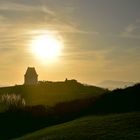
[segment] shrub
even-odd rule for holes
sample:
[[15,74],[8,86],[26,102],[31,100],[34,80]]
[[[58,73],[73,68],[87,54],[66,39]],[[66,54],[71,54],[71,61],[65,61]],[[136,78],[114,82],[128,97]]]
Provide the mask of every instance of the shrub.
[[25,99],[20,96],[22,95],[16,94],[3,94],[1,97],[0,101],[1,105],[3,105],[6,111],[14,111],[24,107],[25,105]]

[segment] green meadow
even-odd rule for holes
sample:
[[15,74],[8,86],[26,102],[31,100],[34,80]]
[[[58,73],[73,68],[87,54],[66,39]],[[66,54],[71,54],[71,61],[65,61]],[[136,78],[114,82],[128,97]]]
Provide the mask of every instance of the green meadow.
[[80,118],[73,121],[68,122],[61,124],[45,128],[35,132],[22,137],[14,140],[95,140],[93,139],[100,140],[139,140],[140,138],[140,113],[138,112],[134,112],[132,113],[115,114],[107,115],[93,115]]

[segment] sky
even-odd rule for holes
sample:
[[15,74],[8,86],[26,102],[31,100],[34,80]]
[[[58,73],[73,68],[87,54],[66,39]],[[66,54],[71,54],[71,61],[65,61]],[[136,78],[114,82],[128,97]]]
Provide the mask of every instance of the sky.
[[[71,79],[76,79],[82,83],[95,84],[105,80],[114,80],[138,82],[140,81],[140,12],[140,0],[0,0],[0,85],[9,85],[22,84],[24,81],[24,75],[28,66],[31,67],[35,67],[39,76],[39,80],[57,81],[62,81],[66,78]],[[29,42],[36,36],[44,33],[46,31],[54,33],[62,39],[64,46],[61,55],[56,62],[49,62],[46,60],[45,64],[35,57],[29,50]]]

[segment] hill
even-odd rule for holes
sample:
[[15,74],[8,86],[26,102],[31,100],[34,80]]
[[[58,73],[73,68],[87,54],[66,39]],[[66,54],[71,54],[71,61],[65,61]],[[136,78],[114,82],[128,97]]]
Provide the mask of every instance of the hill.
[[[98,96],[100,94],[95,94],[96,96],[88,96],[90,97],[76,99],[69,101],[60,102],[51,107],[42,105],[28,106],[27,105],[22,108],[11,109],[4,112],[0,113],[0,129],[1,133],[0,138],[4,140],[22,136],[26,134],[31,133],[38,130],[46,127],[50,127],[50,126],[59,124],[73,120],[83,116],[92,115],[98,115],[99,118],[104,117],[105,114],[117,113],[132,112],[140,111],[140,101],[139,103],[140,95],[140,84],[138,84],[131,87],[129,87],[125,89],[117,89],[113,91],[107,92]],[[139,123],[139,120],[135,120],[134,124]],[[89,88],[89,86],[82,85],[82,87],[85,86],[83,87]],[[126,118],[127,123],[129,123],[129,118]],[[121,120],[116,120],[118,124],[119,124]],[[97,122],[98,122],[98,118],[95,118]],[[53,89],[54,87],[54,82],[53,84]],[[101,126],[98,123],[99,127]],[[35,86],[39,86],[41,85],[37,85]],[[30,85],[29,88],[31,88]],[[35,88],[34,85],[33,88]],[[74,93],[77,94],[77,92]],[[63,84],[65,83],[60,83]]]
[[107,91],[105,89],[93,86],[85,85],[80,83],[75,80],[68,80],[64,82],[40,82],[39,84],[35,85],[18,85],[10,87],[6,87],[0,88],[0,95],[5,94],[12,94],[10,93],[19,94],[25,99],[27,105],[51,105],[51,106],[56,104],[57,103],[66,101],[70,101],[72,100],[98,96],[102,94]]
[[136,84],[136,85],[128,87],[124,89],[117,89],[102,95],[101,96],[96,102],[94,105],[94,109],[93,110],[98,112],[101,113],[111,113],[116,112],[114,113],[120,112],[118,113],[123,112],[136,111],[140,111],[140,84]]
[[40,130],[28,135],[21,138],[15,139],[18,140],[65,140],[89,140],[93,139],[98,140],[96,139],[105,140],[109,139],[118,140],[122,139],[125,140],[132,140],[132,139],[136,140],[140,139],[140,114],[139,112],[135,113],[137,112],[133,113],[115,114],[110,115],[100,116],[89,116],[85,117],[69,122],[54,126],[53,126]]

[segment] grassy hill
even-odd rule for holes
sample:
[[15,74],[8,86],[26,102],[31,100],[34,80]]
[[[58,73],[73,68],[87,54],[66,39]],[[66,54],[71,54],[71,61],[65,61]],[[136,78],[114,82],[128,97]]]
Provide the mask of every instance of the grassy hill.
[[85,85],[80,83],[75,80],[68,80],[64,82],[41,82],[40,84],[36,85],[17,85],[12,87],[8,87],[0,88],[0,95],[5,94],[12,94],[10,93],[20,94],[25,100],[27,105],[40,105],[38,104],[45,105],[53,105],[60,102],[69,101],[77,99],[85,98],[90,97],[98,96],[105,92],[106,90],[98,87]]
[[44,129],[37,131],[31,134],[25,136],[21,138],[15,139],[18,140],[93,140],[91,139],[100,140],[111,140],[109,139],[118,140],[122,140],[120,139],[127,140],[139,140],[140,138],[140,112],[135,112],[133,113],[116,114],[101,116],[89,116],[77,119],[73,121],[54,126],[48,127]]
[[[0,90],[4,92],[1,95],[6,92],[10,94],[14,92],[15,93],[20,94],[25,97],[26,101],[28,98],[29,105],[25,106],[22,108],[17,107],[15,108],[11,108],[4,112],[0,112],[0,133],[1,131],[0,139],[4,140],[23,136],[30,133],[40,130],[46,127],[46,129],[37,133],[38,139],[83,139],[113,139],[125,139],[123,138],[129,139],[130,134],[130,139],[139,137],[140,119],[140,113],[130,113],[124,114],[127,112],[140,112],[140,101],[139,103],[140,95],[140,84],[135,85],[124,89],[117,89],[113,91],[107,92],[103,89],[97,87],[84,85],[79,83],[75,81],[70,81],[70,83],[63,82],[51,83],[43,83],[39,85],[29,86],[21,86],[7,87]],[[56,103],[53,107],[45,106],[48,100],[51,96],[55,97],[50,102]],[[94,115],[94,116],[87,117],[76,120],[78,118],[89,115]],[[39,105],[33,104],[33,99],[38,103],[43,105]],[[62,103],[60,100],[61,96],[64,96]],[[68,121],[73,121],[67,125]],[[63,126],[64,122],[67,127]],[[122,114],[115,114],[116,113],[124,113]],[[114,115],[108,115],[113,113]],[[38,99],[42,98],[42,100]],[[42,134],[43,136],[39,135]]]

